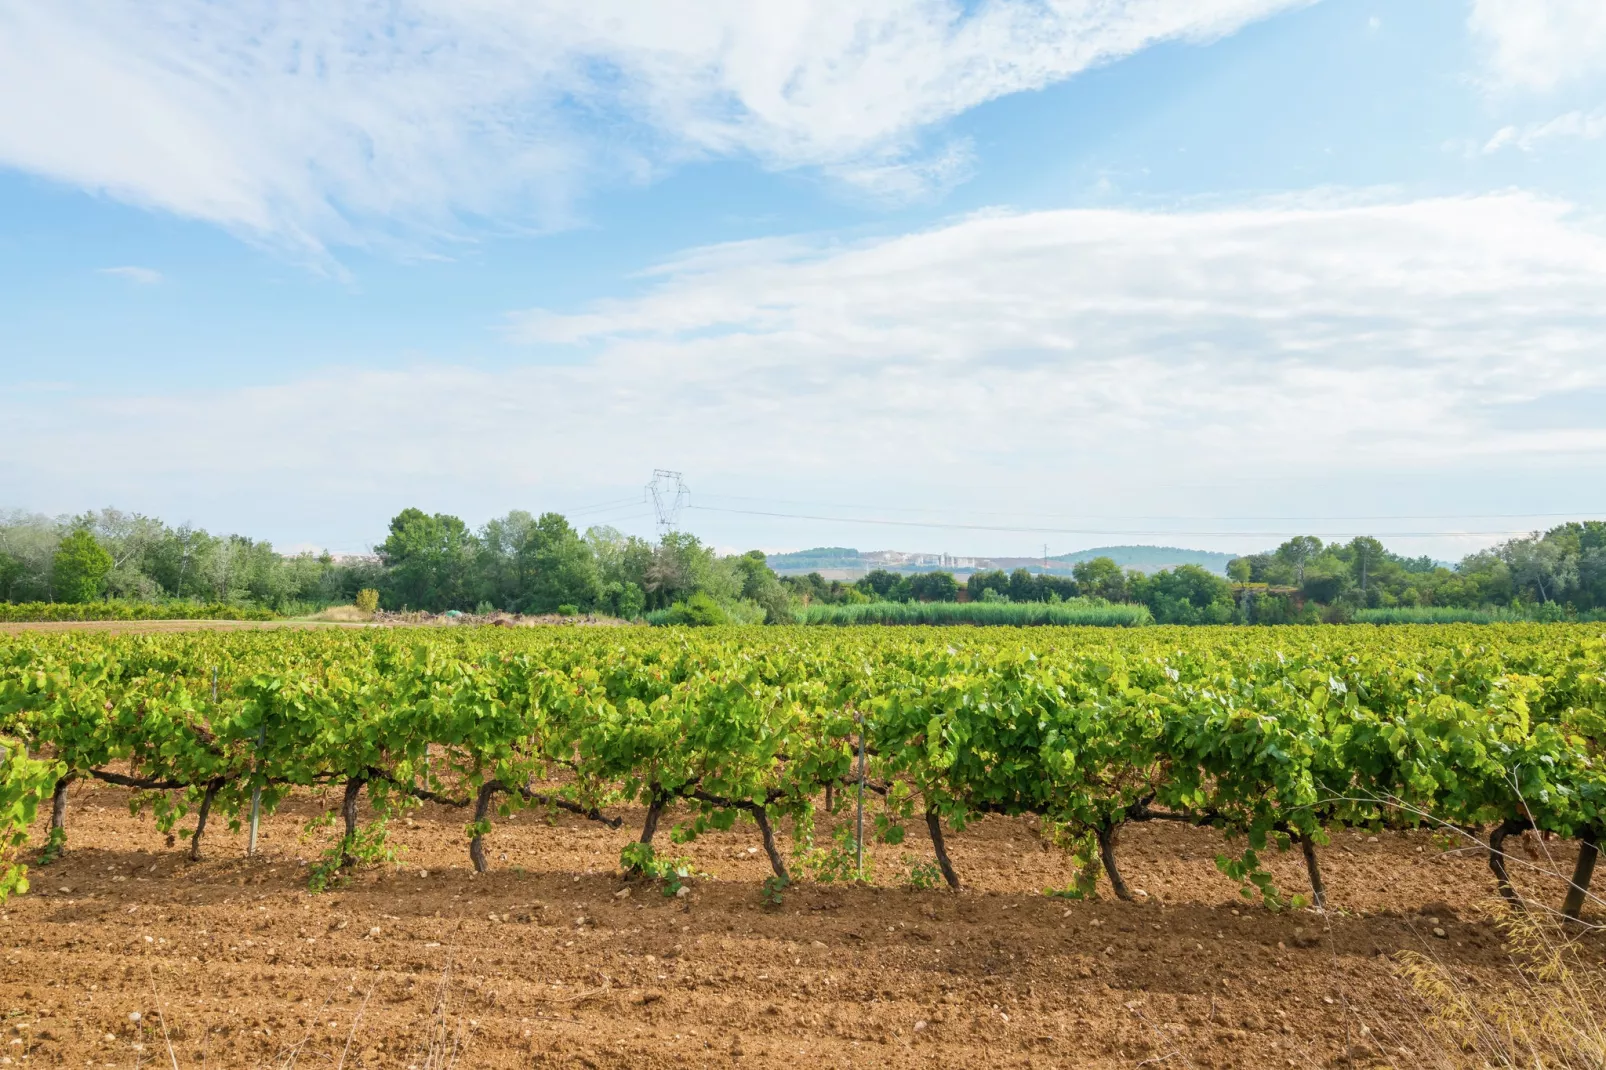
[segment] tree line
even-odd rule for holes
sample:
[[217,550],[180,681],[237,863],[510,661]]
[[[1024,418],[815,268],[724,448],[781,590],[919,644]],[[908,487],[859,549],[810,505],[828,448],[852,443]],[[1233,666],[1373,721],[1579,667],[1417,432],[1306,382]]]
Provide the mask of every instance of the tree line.
[[1312,536],[1296,536],[1270,551],[1233,559],[1224,578],[1192,564],[1144,575],[1104,557],[1078,563],[1069,576],[984,570],[962,581],[944,570],[906,574],[877,569],[855,582],[827,581],[818,574],[778,577],[760,551],[723,556],[690,533],[672,532],[655,542],[598,525],[579,532],[562,514],[513,511],[474,530],[456,516],[409,508],[396,515],[372,556],[338,559],[328,554],[279,555],[269,543],[109,509],[56,519],[16,512],[0,514],[0,599],[8,602],[203,601],[297,613],[353,601],[360,590],[373,589],[386,610],[540,613],[587,613],[688,623],[785,623],[804,605],[880,602],[1099,602],[1145,604],[1159,623],[1290,623],[1346,620],[1365,608],[1419,607],[1543,609],[1558,617],[1606,610],[1606,521],[1572,522],[1470,555],[1454,566],[1391,552],[1373,537],[1328,543]]

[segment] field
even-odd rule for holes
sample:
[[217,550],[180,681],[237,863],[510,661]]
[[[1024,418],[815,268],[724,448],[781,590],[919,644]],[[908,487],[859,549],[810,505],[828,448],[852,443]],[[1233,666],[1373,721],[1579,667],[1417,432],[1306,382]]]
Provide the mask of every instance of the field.
[[[751,827],[702,837],[686,849],[708,876],[681,899],[617,876],[618,852],[640,826],[637,808],[618,831],[582,819],[522,814],[497,827],[493,871],[476,876],[463,854],[461,813],[426,805],[394,828],[402,856],[320,896],[306,891],[306,866],[330,837],[301,838],[301,821],[332,800],[298,798],[265,824],[260,856],[246,860],[242,836],[209,836],[205,861],[192,864],[146,821],[129,817],[124,789],[86,785],[71,794],[72,850],[5,907],[0,999],[15,1065],[170,1066],[163,1025],[179,1066],[345,1066],[446,1066],[441,1047],[457,1046],[456,1066],[786,1066],[801,1058],[825,1066],[1132,1066],[1175,1052],[1164,1065],[1207,1067],[1331,1066],[1351,1044],[1364,1065],[1439,1066],[1415,1025],[1417,1008],[1395,975],[1392,953],[1408,947],[1432,954],[1485,988],[1505,973],[1487,871],[1480,853],[1443,854],[1426,832],[1340,833],[1327,857],[1335,911],[1274,913],[1245,903],[1210,861],[1223,843],[1214,832],[1167,825],[1134,827],[1124,844],[1128,880],[1148,893],[1139,902],[1050,900],[1041,889],[1070,880],[1071,860],[1041,845],[1030,820],[992,817],[949,839],[949,848],[968,885],[961,894],[899,887],[903,854],[931,855],[928,841],[873,847],[878,887],[798,884],[773,908],[759,894],[768,870]],[[1271,864],[1290,883],[1300,876],[1292,854]]]
[[[1499,924],[1514,916],[1502,896],[1587,917],[1600,903],[1583,894],[1606,800],[1599,755],[1606,696],[1606,641],[1592,625],[1277,629],[761,629],[724,631],[371,629],[135,636],[30,634],[0,641],[0,734],[34,755],[0,767],[0,816],[22,821],[33,888],[3,906],[5,1057],[30,1065],[633,1066],[644,1065],[1137,1066],[1466,1065],[1400,975],[1399,952],[1415,951],[1483,1001],[1512,979]],[[260,854],[246,859],[240,831],[256,787],[266,810]],[[1599,930],[1572,923],[1580,964],[1598,972],[1605,949]],[[863,762],[867,865],[858,881],[852,819]],[[1511,880],[1501,887],[1476,834],[1505,849]]]

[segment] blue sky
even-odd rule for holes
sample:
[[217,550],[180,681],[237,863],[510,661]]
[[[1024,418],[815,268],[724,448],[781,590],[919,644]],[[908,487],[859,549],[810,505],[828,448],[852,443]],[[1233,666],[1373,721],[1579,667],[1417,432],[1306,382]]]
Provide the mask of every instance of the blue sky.
[[846,545],[1019,555],[1130,541],[1255,550],[1293,531],[1376,532],[1402,551],[1449,557],[1565,515],[1606,514],[1606,8],[1595,0],[1142,0],[650,5],[573,0],[241,5],[0,1],[0,419],[0,506],[55,513],[108,504],[299,546],[362,549],[402,506],[451,511],[476,524],[512,508],[557,509],[645,534],[653,527],[639,490],[655,466],[682,469],[694,495],[684,524],[724,548]]

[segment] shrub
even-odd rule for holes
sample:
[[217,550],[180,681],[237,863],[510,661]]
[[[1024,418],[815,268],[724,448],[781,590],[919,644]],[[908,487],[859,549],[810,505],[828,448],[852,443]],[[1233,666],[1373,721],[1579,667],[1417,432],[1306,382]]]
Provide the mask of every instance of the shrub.
[[969,603],[913,603],[885,602],[856,605],[811,604],[800,611],[803,623],[811,625],[955,625],[959,624],[1016,626],[1069,625],[1128,627],[1154,623],[1149,610],[1142,605],[1110,604],[1101,601],[1077,599],[1060,603],[973,602]]
[[366,588],[358,591],[355,600],[355,607],[365,613],[372,614],[378,611],[379,594],[376,589]]
[[696,626],[714,626],[730,623],[729,617],[723,608],[706,592],[696,592],[686,600],[674,603],[666,613],[654,614],[653,624]]

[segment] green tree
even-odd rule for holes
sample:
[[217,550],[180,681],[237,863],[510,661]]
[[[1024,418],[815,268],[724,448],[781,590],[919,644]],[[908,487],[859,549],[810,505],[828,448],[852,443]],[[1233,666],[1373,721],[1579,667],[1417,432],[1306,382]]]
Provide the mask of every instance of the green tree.
[[429,515],[410,507],[391,520],[389,537],[377,549],[388,573],[382,591],[389,606],[438,611],[454,608],[472,608],[468,583],[475,547],[473,537],[459,518],[444,514]]
[[1042,601],[1044,597],[1041,592],[1037,579],[1027,568],[1017,568],[1010,574],[1008,596],[1012,602],[1021,603]]
[[953,602],[957,600],[959,586],[953,574],[943,571],[916,574],[908,579],[910,594],[914,600],[922,602]]
[[1290,568],[1292,583],[1297,586],[1305,582],[1305,571],[1309,563],[1323,552],[1324,547],[1321,539],[1313,536],[1297,536],[1288,540],[1278,547],[1274,555],[1277,559]]
[[1369,581],[1388,557],[1387,551],[1377,539],[1365,536],[1356,536],[1343,549],[1349,558],[1353,579],[1358,584],[1364,601],[1367,593]]
[[641,616],[646,604],[645,594],[639,586],[632,582],[621,582],[616,580],[604,584],[597,606],[608,615],[627,620],[635,620]]
[[857,582],[856,586],[876,601],[886,601],[897,600],[893,594],[903,580],[899,574],[883,569],[876,569],[871,571]]
[[93,601],[104,591],[106,578],[115,565],[110,553],[98,543],[90,532],[79,528],[63,538],[54,555],[52,575],[54,592],[60,601],[78,603]]
[[1072,569],[1079,593],[1085,596],[1103,598],[1112,602],[1125,600],[1127,593],[1127,577],[1119,565],[1111,557],[1102,556],[1078,563]]
[[603,589],[591,548],[559,513],[549,512],[542,515],[528,531],[518,553],[523,586],[519,607],[527,612],[552,613],[565,604],[587,609],[595,605]]
[[742,578],[740,597],[764,608],[766,624],[793,623],[795,619],[787,591],[773,571],[768,567],[766,556],[762,551],[754,550],[736,559],[735,564]]
[[1131,594],[1149,608],[1157,622],[1175,624],[1222,624],[1232,621],[1235,612],[1230,583],[1198,565],[1180,565],[1173,570],[1162,570],[1151,576],[1137,578],[1132,581]]

